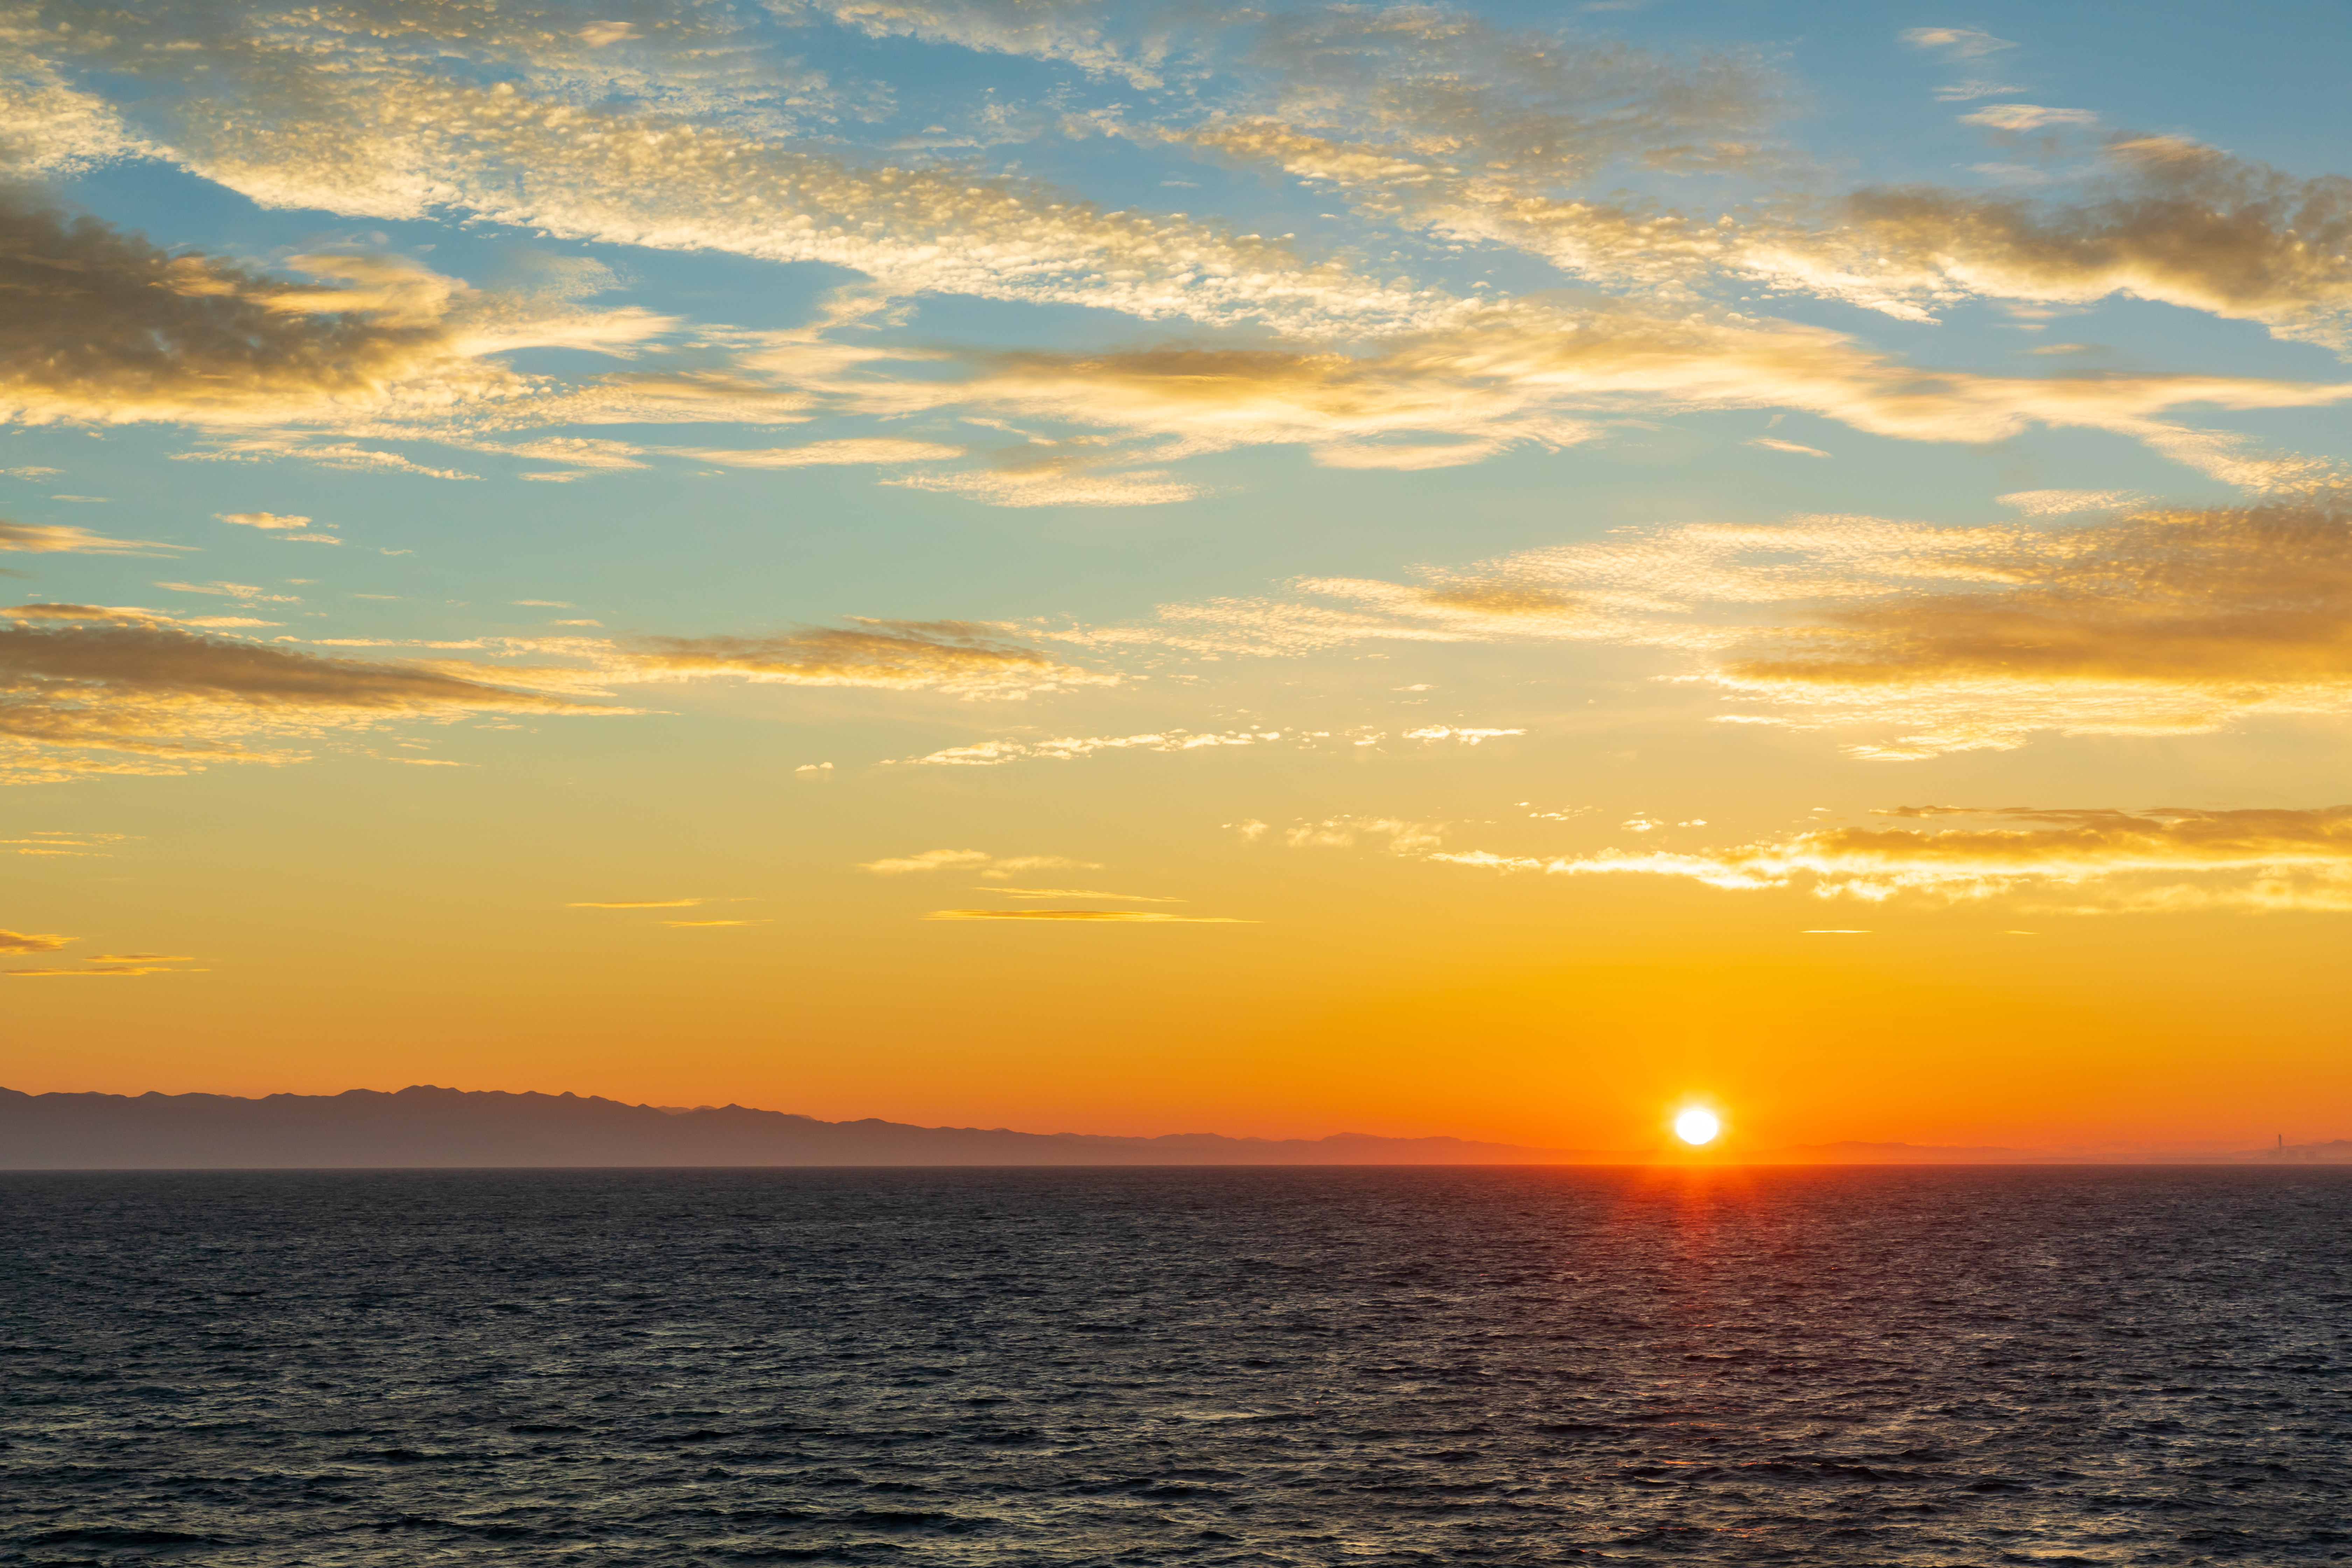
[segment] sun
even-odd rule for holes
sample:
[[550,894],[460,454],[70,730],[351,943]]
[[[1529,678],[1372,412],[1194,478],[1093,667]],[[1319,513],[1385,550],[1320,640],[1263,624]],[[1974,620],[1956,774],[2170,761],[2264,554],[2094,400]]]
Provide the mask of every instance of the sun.
[[1703,1108],[1692,1108],[1684,1110],[1675,1117],[1673,1126],[1676,1136],[1691,1146],[1700,1146],[1711,1142],[1721,1131],[1721,1121],[1714,1112]]

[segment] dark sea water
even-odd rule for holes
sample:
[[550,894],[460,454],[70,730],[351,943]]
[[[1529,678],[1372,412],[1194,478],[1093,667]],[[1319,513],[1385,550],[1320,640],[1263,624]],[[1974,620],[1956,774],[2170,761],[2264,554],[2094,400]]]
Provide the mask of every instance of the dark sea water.
[[2,1176],[0,1561],[12,1563],[545,1564],[2290,1563],[2352,1558],[2352,1172],[2258,1170],[1229,1170],[19,1173]]

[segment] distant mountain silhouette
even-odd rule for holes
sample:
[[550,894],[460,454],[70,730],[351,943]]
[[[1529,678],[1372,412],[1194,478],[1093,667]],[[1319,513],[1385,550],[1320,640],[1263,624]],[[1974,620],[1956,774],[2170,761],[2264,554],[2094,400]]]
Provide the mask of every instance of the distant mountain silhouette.
[[1268,1140],[1195,1133],[1144,1138],[917,1126],[874,1120],[837,1122],[736,1106],[679,1110],[565,1094],[478,1092],[417,1085],[394,1093],[356,1089],[331,1096],[115,1095],[0,1091],[0,1169],[363,1168],[367,1167],[1361,1164],[1544,1163],[1601,1158],[1591,1153],[1434,1137],[1405,1140],[1345,1132],[1320,1140]]
[[[1402,1139],[1344,1132],[1318,1140],[1269,1140],[1191,1132],[1149,1138],[916,1126],[871,1119],[839,1122],[737,1106],[684,1108],[626,1104],[599,1097],[481,1091],[417,1086],[392,1093],[357,1089],[332,1096],[29,1094],[0,1088],[0,1170],[154,1169],[793,1166],[1255,1165],[1548,1164],[1643,1163],[1645,1153],[1531,1147],[1439,1137]],[[1848,1142],[1765,1150],[1722,1150],[1726,1163],[1843,1164],[2140,1163],[2352,1163],[2352,1141],[2223,1153],[2022,1149]]]

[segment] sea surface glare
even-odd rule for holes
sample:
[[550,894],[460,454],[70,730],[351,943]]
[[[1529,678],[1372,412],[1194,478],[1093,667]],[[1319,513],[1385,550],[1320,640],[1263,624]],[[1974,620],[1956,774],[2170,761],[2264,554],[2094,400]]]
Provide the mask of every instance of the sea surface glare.
[[0,1175],[5,1448],[0,1451],[0,1563],[226,1564],[1336,1564],[1622,1563],[1700,1564],[2287,1563],[2352,1559],[2352,1172],[2281,1169],[1807,1169],[1684,1171],[1448,1168],[53,1173]]

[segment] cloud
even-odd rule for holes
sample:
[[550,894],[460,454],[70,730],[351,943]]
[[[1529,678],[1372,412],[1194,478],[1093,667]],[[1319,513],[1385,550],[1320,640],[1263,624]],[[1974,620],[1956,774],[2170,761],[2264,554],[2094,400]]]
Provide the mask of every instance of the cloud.
[[223,75],[240,65],[226,49],[173,55],[133,45],[157,88],[166,75],[194,86],[205,65],[215,85],[199,94],[153,93],[142,111],[169,122],[175,151],[188,168],[270,206],[305,206],[383,218],[418,218],[446,209],[569,238],[831,264],[873,278],[896,295],[946,291],[1002,300],[1094,305],[1149,319],[1259,320],[1301,327],[1342,314],[1402,325],[1424,320],[1439,298],[1361,279],[1338,265],[1307,265],[1281,243],[1238,237],[1223,226],[1130,210],[1115,212],[1034,180],[901,160],[877,163],[783,143],[767,131],[621,102],[592,108],[570,91],[538,91],[409,68],[333,73],[277,70],[257,97],[222,101]]
[[[575,469],[596,471],[642,470],[650,466],[635,459],[646,449],[628,443],[602,437],[556,437],[501,444],[487,441],[466,443],[473,449],[515,458],[566,463]],[[574,474],[526,473],[524,479],[573,478]]]
[[2139,492],[2125,490],[2095,490],[2054,489],[2005,493],[1995,498],[1998,503],[2037,517],[2113,510],[2147,503],[2154,499]]
[[23,953],[49,952],[56,951],[79,939],[51,934],[26,933],[0,930],[0,952]]
[[985,876],[1005,876],[1017,871],[1037,869],[1102,869],[1098,864],[1050,856],[1002,858],[978,850],[937,849],[900,858],[887,858],[857,865],[856,868],[881,876],[898,876],[949,869],[974,870]]
[[290,542],[310,542],[340,545],[344,542],[333,532],[315,530],[311,527],[313,520],[304,516],[257,511],[215,514],[221,521],[272,532]]
[[1961,122],[2008,132],[2025,132],[2054,125],[2087,125],[2096,123],[2099,118],[2094,111],[2019,103],[1994,106],[1960,116]]
[[1831,457],[1830,453],[1818,448],[1771,437],[1754,437],[1745,444],[1767,449],[1825,458]]
[[2192,810],[1901,808],[1880,815],[1976,817],[1995,825],[1944,829],[1835,827],[1799,833],[1780,840],[1696,854],[1631,854],[1612,849],[1594,856],[1540,858],[1473,852],[1431,856],[1436,860],[1507,871],[1537,870],[1549,875],[1629,875],[1677,877],[1735,891],[1787,889],[1878,901],[1906,894],[1960,900],[2029,891],[2076,910],[2352,910],[2352,805],[2316,809]]
[[1594,174],[1613,160],[1683,171],[1739,167],[1758,157],[1759,138],[1784,100],[1782,80],[1758,58],[1727,50],[1668,53],[1596,37],[1563,38],[1556,30],[1507,28],[1460,12],[1428,7],[1329,5],[1275,12],[1243,69],[1261,98],[1263,118],[1377,149],[1402,163],[1478,168],[1527,187],[1540,188]]
[[1180,730],[1112,737],[1070,737],[1033,742],[1005,740],[947,748],[928,754],[900,761],[912,765],[957,766],[993,766],[1024,760],[1075,760],[1102,751],[1137,750],[1172,752],[1226,746],[1247,745],[1280,740],[1296,732],[1281,731],[1241,731],[1215,733],[1197,733]]
[[180,955],[97,955],[89,960],[86,967],[16,969],[5,972],[16,977],[134,977],[160,973],[202,973],[209,971],[177,969],[169,966],[187,961]]
[[[2081,305],[2120,293],[2263,325],[2277,336],[2352,350],[2352,181],[2337,174],[2305,179],[2178,138],[2122,133],[2106,142],[2097,173],[2082,200],[2044,202],[1925,185],[1860,190],[1817,222],[1767,221],[1741,238],[1730,265],[1784,284],[1897,313],[1973,297]],[[2087,113],[2009,104],[1966,118],[2021,131]]]
[[44,602],[0,607],[0,615],[25,621],[114,622],[144,626],[167,621],[171,618],[139,607],[87,605],[75,604]]
[[[175,460],[230,462],[268,462],[289,458],[339,470],[373,474],[396,473],[461,481],[479,480],[480,476],[463,470],[436,468],[419,463],[401,454],[361,447],[349,441],[320,440],[305,434],[282,432],[232,440],[216,439],[208,449],[175,454]],[[449,434],[430,418],[420,422],[423,427],[396,430],[404,438],[428,433],[446,439]],[[301,417],[299,413],[289,412],[284,417]],[[384,551],[386,554],[409,553],[402,551]]]
[[71,832],[58,830],[34,830],[27,838],[0,839],[0,853],[38,857],[103,858],[111,854],[111,846],[126,841],[130,836],[119,834]]
[[1072,910],[998,909],[994,910],[941,910],[929,911],[920,918],[929,921],[1025,921],[1147,923],[1260,923],[1231,917],[1180,916],[1153,911]]
[[1108,433],[1066,450],[1026,448],[993,455],[993,468],[892,479],[1005,504],[1150,501],[1185,499],[1195,488],[1158,469],[1107,475],[1105,467],[1275,443],[1300,443],[1330,466],[1414,468],[1474,460],[1517,447],[1555,449],[1603,437],[1600,418],[1704,409],[1802,409],[1875,436],[1912,441],[1984,443],[2042,426],[2095,428],[2145,441],[2174,458],[2254,486],[2307,481],[2309,464],[2282,468],[2224,439],[2168,422],[2174,411],[2200,404],[2242,409],[2325,406],[2352,399],[2352,384],[2159,374],[1993,375],[1920,369],[1830,330],[1704,309],[1666,315],[1628,302],[1581,307],[1524,300],[1493,304],[1444,331],[1406,338],[1363,355],[1275,350],[1178,348],[1091,355],[1030,353],[972,356],[970,375],[878,386],[827,368],[809,372],[824,393],[881,411],[947,410]]
[[95,772],[185,773],[215,762],[284,762],[299,753],[247,745],[246,737],[296,738],[405,718],[449,717],[469,712],[583,713],[606,711],[540,692],[515,689],[415,666],[323,658],[257,643],[223,639],[159,624],[133,624],[110,617],[83,626],[0,625],[0,779],[34,783]]
[[1142,470],[1121,473],[1093,472],[1089,464],[1057,459],[1032,468],[906,476],[884,481],[893,486],[947,493],[998,507],[1165,505],[1191,500],[1202,493],[1199,486],[1171,479],[1164,470]]
[[[2137,507],[2074,528],[2015,522],[1949,529],[1863,517],[1801,517],[1776,526],[1708,525],[1625,531],[1598,542],[1528,551],[1460,571],[1431,569],[1420,582],[1302,578],[1287,595],[1163,605],[1155,623],[1086,632],[1097,646],[1158,645],[1207,655],[1297,656],[1371,641],[1493,642],[1586,641],[1677,650],[1719,690],[1778,706],[1783,714],[1727,713],[1727,721],[1871,727],[1901,735],[1852,748],[1856,756],[1889,761],[2021,743],[2035,732],[2170,734],[2210,731],[2258,714],[2352,712],[2352,516],[2338,495],[2238,508]],[[965,764],[1085,754],[1108,743],[1168,749],[1171,734],[1104,741],[981,743],[917,760]]]
[[2026,89],[2012,85],[1980,79],[1972,79],[1937,88],[1932,95],[1937,101],[1948,102],[1969,101],[1985,97],[2014,95]]
[[1067,664],[1010,637],[1002,626],[961,622],[913,622],[858,618],[848,627],[815,627],[763,637],[650,637],[614,649],[605,659],[605,673],[616,679],[652,681],[732,677],[757,683],[898,689],[935,689],[969,697],[1016,697],[1074,686],[1116,684],[1120,677]]
[[[489,294],[399,258],[329,252],[292,258],[300,279],[258,271],[222,257],[169,253],[140,236],[38,203],[19,188],[0,192],[0,284],[12,306],[0,319],[0,418],[30,423],[174,421],[214,428],[280,427],[186,457],[233,461],[296,455],[331,467],[470,478],[381,450],[287,433],[288,425],[312,424],[377,434],[429,432],[479,446],[450,426],[460,419],[529,418],[524,409],[552,393],[547,379],[520,375],[486,356],[529,346],[567,346],[616,353],[676,324],[635,308],[593,311],[546,294]],[[570,460],[594,461],[596,443],[580,441]],[[271,513],[237,513],[227,520],[271,529],[284,524],[249,521]]]
[[0,552],[157,555],[187,550],[193,547],[109,538],[72,525],[24,524],[0,518]]
[[1013,888],[1002,887],[985,889],[1009,898],[1024,899],[1052,898],[1091,899],[1127,902],[1169,903],[1188,901],[1181,899],[1124,894],[1086,889]]
[[669,453],[724,467],[772,469],[809,466],[871,464],[883,465],[950,459],[963,456],[963,448],[937,443],[898,438],[852,437],[807,444],[800,447],[745,450],[701,447],[668,447]]
[[99,221],[31,205],[20,195],[0,194],[0,284],[12,306],[0,319],[0,410],[22,421],[198,418],[264,404],[282,409],[325,398],[370,394],[452,352],[441,318],[455,285],[432,274],[367,258],[310,258],[315,268],[351,286],[314,286],[258,275],[221,259],[173,255]]
[[[1106,752],[1184,752],[1286,742],[1308,749],[1327,744],[1365,749],[1391,739],[1388,731],[1359,727],[1339,732],[1276,729],[1199,732],[1179,729],[1116,736],[1068,736],[1033,742],[1006,739],[980,742],[894,761],[904,765],[947,766],[994,766],[1031,760],[1072,761]],[[1450,740],[1473,747],[1489,739],[1528,733],[1524,729],[1432,726],[1403,732],[1396,738],[1430,744]],[[1110,643],[1142,639],[1131,629],[1117,628],[1078,636]],[[1181,646],[1189,640],[1180,636],[1167,639]]]
[[165,581],[158,582],[153,585],[175,591],[212,596],[232,597],[243,603],[300,603],[299,596],[271,594],[260,585],[239,584],[223,580],[207,584]]
[[1906,29],[1899,35],[1905,43],[1914,47],[1939,50],[1951,58],[1972,58],[2018,47],[2014,43],[1976,29],[1943,26],[1918,26]]
[[1922,726],[1900,745],[1870,753],[1893,759],[1948,750],[2014,745],[2033,728],[2084,733],[2180,733],[2215,729],[2242,715],[2264,712],[2342,712],[2352,707],[2352,518],[2336,500],[2221,510],[2156,509],[2063,532],[1990,531],[1913,566],[1952,585],[1940,591],[1926,587],[1821,614],[1810,624],[1758,635],[1727,650],[1717,677],[1729,689]]
[[1354,847],[1360,837],[1386,837],[1390,853],[1405,856],[1423,855],[1435,850],[1443,844],[1444,823],[1433,824],[1389,818],[1343,816],[1300,824],[1284,832],[1284,842],[1292,848]]
[[1451,739],[1471,746],[1475,746],[1489,739],[1528,734],[1525,728],[1465,728],[1444,726],[1431,726],[1403,732],[1402,739],[1430,742]]
[[1168,39],[1149,30],[1140,38],[1118,39],[1110,30],[1116,19],[1081,0],[773,0],[772,8],[786,16],[820,16],[875,37],[904,37],[984,52],[1064,61],[1093,73],[1119,77],[1139,89],[1160,88],[1168,50]]

